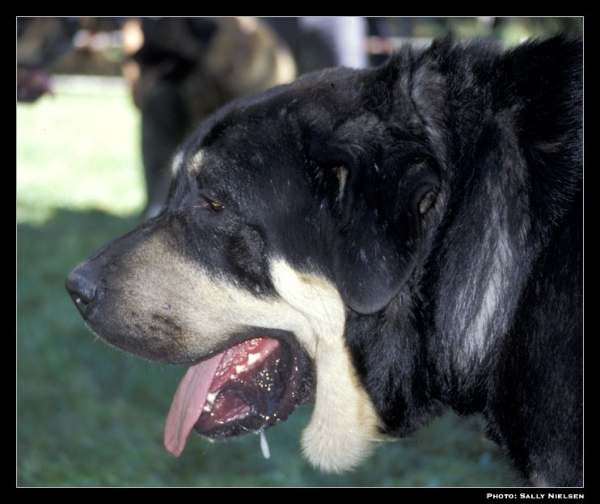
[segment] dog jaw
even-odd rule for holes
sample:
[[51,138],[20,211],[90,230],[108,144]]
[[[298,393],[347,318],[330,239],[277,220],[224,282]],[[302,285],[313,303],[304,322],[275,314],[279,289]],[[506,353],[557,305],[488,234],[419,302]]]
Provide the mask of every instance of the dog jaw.
[[303,451],[308,460],[316,467],[329,472],[340,472],[353,468],[374,449],[377,443],[385,440],[379,429],[379,420],[367,393],[361,386],[354,370],[349,351],[345,344],[345,306],[336,288],[327,280],[312,274],[300,274],[282,260],[272,261],[271,273],[276,289],[285,302],[303,315],[308,323],[308,328],[294,333],[306,352],[313,360],[316,372],[316,393],[314,411],[310,422],[302,436]]

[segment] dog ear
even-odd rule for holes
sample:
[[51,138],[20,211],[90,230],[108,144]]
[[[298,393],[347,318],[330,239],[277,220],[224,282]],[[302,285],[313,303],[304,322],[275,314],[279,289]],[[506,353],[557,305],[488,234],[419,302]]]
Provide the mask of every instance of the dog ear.
[[407,282],[416,265],[430,213],[435,206],[440,186],[440,178],[436,172],[433,160],[422,154],[423,149],[416,147],[415,142],[396,142],[395,153],[386,153],[378,160],[359,144],[343,145],[331,143],[327,145],[313,144],[312,158],[316,162],[322,195],[327,197],[336,222],[332,251],[333,274],[339,291],[348,306],[359,313],[373,313],[385,307]]
[[[443,41],[422,52],[407,49],[394,55],[385,65],[361,76],[362,86],[350,89],[346,95],[355,100],[337,109],[324,102],[318,118],[310,117],[309,159],[314,163],[312,178],[318,198],[327,200],[335,221],[335,230],[332,247],[332,271],[338,288],[348,306],[359,313],[372,313],[385,307],[410,279],[420,257],[425,254],[426,238],[433,229],[441,210],[442,167],[447,156],[443,139],[445,82],[443,64],[450,41]],[[335,102],[336,95],[332,93],[331,102]]]

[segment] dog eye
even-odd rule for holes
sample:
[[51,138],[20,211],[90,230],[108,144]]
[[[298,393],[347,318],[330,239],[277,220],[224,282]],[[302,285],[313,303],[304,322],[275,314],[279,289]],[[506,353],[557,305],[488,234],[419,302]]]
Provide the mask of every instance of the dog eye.
[[213,212],[217,213],[222,211],[225,207],[223,204],[213,200],[204,199],[200,199],[194,204],[194,208],[203,209],[207,209]]
[[224,210],[224,205],[218,202],[214,201],[209,201],[209,206],[212,211],[217,212]]

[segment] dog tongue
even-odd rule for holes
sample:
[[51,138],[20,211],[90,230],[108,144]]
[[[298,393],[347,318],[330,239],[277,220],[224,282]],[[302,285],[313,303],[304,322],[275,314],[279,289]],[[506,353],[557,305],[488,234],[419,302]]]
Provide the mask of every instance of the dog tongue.
[[221,353],[209,359],[195,364],[190,367],[179,384],[166,421],[164,433],[164,444],[167,450],[177,457],[184,449],[189,434],[202,413],[213,377],[225,353]]

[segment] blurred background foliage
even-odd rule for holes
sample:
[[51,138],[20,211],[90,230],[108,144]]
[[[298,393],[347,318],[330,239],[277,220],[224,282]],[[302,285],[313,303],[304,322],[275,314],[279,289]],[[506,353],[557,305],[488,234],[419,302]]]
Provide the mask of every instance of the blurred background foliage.
[[564,31],[582,32],[583,26],[583,18],[579,17],[452,17],[448,18],[440,17],[414,17],[406,18],[402,17],[384,18],[382,22],[388,27],[388,33],[396,33],[402,36],[415,37],[439,37],[451,30],[459,38],[491,37],[512,43],[520,42],[527,38],[543,36]]
[[[406,42],[432,39],[451,33],[458,39],[486,38],[496,40],[508,45],[516,44],[532,37],[542,37],[562,32],[582,35],[583,31],[583,17],[499,17],[486,16],[482,17],[367,17],[366,37],[379,37],[388,38],[394,47]],[[115,75],[121,75],[121,64],[127,56],[122,49],[120,31],[126,18],[79,18],[81,29],[76,38],[75,49],[54,65],[54,70],[60,73]],[[288,44],[294,45],[293,35],[282,31],[293,27],[293,18],[259,18],[277,29]],[[315,48],[312,40],[306,36],[302,41],[305,45],[302,57],[314,59],[301,67],[310,70],[317,66],[320,57],[314,54],[306,56],[309,51],[316,52],[324,48]],[[376,64],[382,62],[386,56],[370,52],[370,63]]]
[[[140,118],[127,85],[120,77],[109,79],[61,78],[65,74],[119,76],[122,56],[117,39],[103,46],[79,45],[54,65],[55,96],[16,106],[17,140],[17,404],[16,485],[20,487],[47,486],[333,486],[508,486],[518,484],[497,447],[482,436],[482,418],[460,419],[449,413],[414,437],[383,446],[357,470],[343,475],[327,475],[311,469],[301,456],[299,436],[310,415],[310,407],[304,407],[288,421],[266,432],[271,448],[271,459],[262,458],[257,435],[214,445],[195,436],[177,460],[162,448],[162,431],[169,404],[184,368],[148,362],[113,349],[88,332],[62,285],[69,270],[106,241],[138,225],[145,200],[140,144]],[[567,30],[582,31],[582,18],[379,18],[379,31],[388,37],[430,38],[452,30],[458,38],[488,37],[514,44],[527,37]],[[87,19],[97,33],[118,33],[119,20],[109,18]]]

